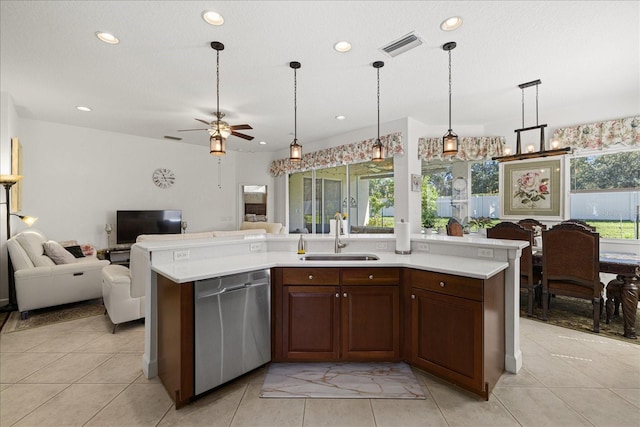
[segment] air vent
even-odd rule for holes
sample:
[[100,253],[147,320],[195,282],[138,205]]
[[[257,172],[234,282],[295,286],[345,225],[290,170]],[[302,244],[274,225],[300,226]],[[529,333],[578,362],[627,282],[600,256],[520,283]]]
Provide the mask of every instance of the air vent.
[[179,137],[169,136],[165,135],[164,138],[166,139],[178,141],[182,140],[183,139]]
[[381,52],[382,51],[391,57],[394,57],[409,50],[418,46],[422,44],[422,39],[414,32],[412,32],[380,48]]

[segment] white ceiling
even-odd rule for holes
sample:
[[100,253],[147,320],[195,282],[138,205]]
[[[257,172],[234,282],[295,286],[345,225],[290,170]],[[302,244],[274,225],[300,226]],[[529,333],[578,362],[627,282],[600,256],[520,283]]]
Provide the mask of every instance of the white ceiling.
[[[220,56],[220,102],[230,124],[250,123],[254,129],[244,132],[256,137],[251,143],[231,136],[227,147],[232,150],[274,151],[285,148],[293,138],[293,71],[288,62],[301,61],[302,67],[298,72],[298,141],[304,144],[376,124],[376,74],[372,61],[385,60],[381,75],[381,122],[410,116],[428,125],[441,126],[444,135],[448,119],[448,55],[440,48],[448,40],[459,43],[453,54],[453,128],[464,126],[496,127],[498,123],[509,123],[510,130],[521,127],[521,95],[518,84],[540,78],[540,121],[556,126],[578,124],[570,121],[580,116],[581,122],[640,114],[640,6],[638,1],[118,1],[1,1],[1,7],[0,89],[10,94],[20,117],[93,128],[159,139],[167,135],[183,137],[183,142],[208,146],[207,132],[176,132],[180,129],[203,128],[194,118],[210,120],[216,105],[215,54],[209,43],[218,40],[226,45]],[[378,48],[412,31],[422,37],[424,44],[392,59]],[[215,28],[201,19],[202,10],[215,10],[225,17],[225,25]],[[453,14],[463,17],[464,25],[454,32],[443,32],[438,25]],[[93,34],[99,30],[113,33],[122,41],[117,47],[101,43]],[[343,55],[333,50],[333,43],[345,39],[353,44],[352,51]],[[535,107],[535,88],[525,92],[525,105],[529,112]],[[74,108],[78,105],[90,106],[94,111],[84,114]],[[338,113],[348,116],[343,122],[333,119]]]

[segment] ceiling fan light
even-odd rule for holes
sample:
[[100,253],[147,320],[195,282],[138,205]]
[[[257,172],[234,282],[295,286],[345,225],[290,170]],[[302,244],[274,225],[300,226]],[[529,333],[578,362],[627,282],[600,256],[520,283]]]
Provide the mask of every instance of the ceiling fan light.
[[210,139],[210,154],[214,155],[215,156],[223,156],[226,154],[225,147],[225,139],[224,139],[219,136],[215,136],[217,137],[212,136]]
[[295,140],[290,144],[290,155],[289,157],[290,161],[297,162],[301,161],[302,149],[302,145],[298,144],[297,139],[293,139]]
[[450,128],[447,133],[443,137],[443,155],[447,156],[454,155],[458,152],[458,137]]

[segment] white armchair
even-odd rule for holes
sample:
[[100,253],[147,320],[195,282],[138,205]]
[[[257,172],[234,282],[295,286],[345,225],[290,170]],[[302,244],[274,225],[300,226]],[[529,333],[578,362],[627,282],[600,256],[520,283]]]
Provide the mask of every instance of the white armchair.
[[53,306],[102,297],[101,280],[102,269],[110,263],[105,260],[98,260],[95,254],[78,258],[66,264],[57,264],[44,253],[44,245],[48,241],[43,233],[34,229],[30,229],[17,234],[8,240],[7,244],[10,257],[15,273],[14,274],[17,304],[22,317],[26,319],[29,310]]

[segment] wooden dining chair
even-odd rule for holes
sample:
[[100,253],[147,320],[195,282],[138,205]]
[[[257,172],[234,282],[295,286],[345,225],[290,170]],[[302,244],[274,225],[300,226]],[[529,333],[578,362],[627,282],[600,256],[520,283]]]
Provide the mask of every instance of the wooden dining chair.
[[562,220],[561,224],[569,223],[570,224],[577,224],[587,228],[588,229],[594,232],[597,231],[595,226],[590,225],[584,221],[575,219],[571,219],[563,221]]
[[461,224],[456,218],[452,217],[451,217],[448,222],[446,227],[447,235],[450,236],[457,236],[462,237],[463,235],[463,228]]
[[561,223],[548,230],[543,231],[542,239],[543,243],[542,268],[542,319],[547,320],[549,304],[549,295],[560,295],[590,300],[593,305],[593,332],[599,332],[599,320],[603,310],[603,300],[602,296],[604,285],[600,282],[599,273],[599,234],[588,229],[581,225],[572,223]]
[[523,219],[518,221],[517,224],[526,229],[533,230],[533,227],[536,226],[540,227],[541,230],[546,230],[547,226],[541,222],[535,219],[531,218],[526,218],[528,219]]
[[527,290],[527,316],[533,316],[534,292],[535,288],[541,284],[541,273],[533,269],[532,252],[534,234],[532,229],[527,229],[518,224],[511,222],[501,222],[492,227],[487,229],[487,237],[490,238],[527,241],[530,245],[523,249],[520,258],[520,287]]

